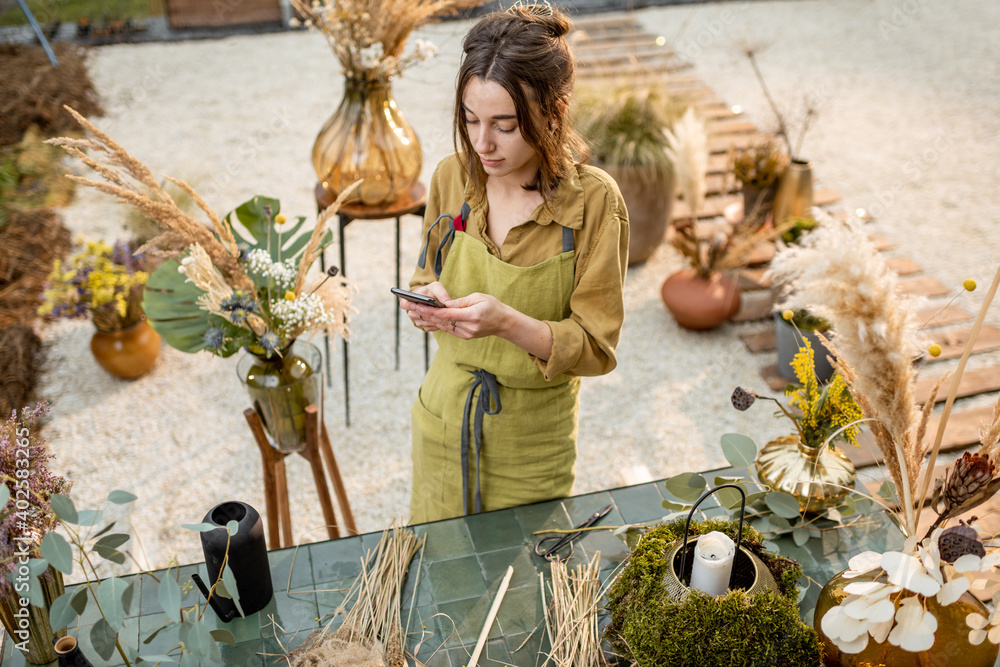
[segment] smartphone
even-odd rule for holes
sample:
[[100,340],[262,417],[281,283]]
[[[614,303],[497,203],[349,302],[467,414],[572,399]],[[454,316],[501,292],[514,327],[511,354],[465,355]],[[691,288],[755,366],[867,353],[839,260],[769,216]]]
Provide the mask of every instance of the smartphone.
[[391,288],[391,292],[400,298],[402,298],[418,304],[439,308],[445,307],[444,304],[433,297],[397,288]]

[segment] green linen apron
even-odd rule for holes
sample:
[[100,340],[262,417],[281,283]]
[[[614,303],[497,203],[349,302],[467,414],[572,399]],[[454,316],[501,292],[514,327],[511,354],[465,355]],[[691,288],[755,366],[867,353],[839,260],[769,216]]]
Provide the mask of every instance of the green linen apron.
[[[434,333],[439,346],[413,406],[413,484],[410,523],[418,523],[519,505],[570,495],[575,478],[579,378],[560,375],[547,382],[526,351],[495,335],[466,341],[441,331]],[[465,233],[450,231],[442,243],[452,242],[444,267],[435,262],[442,283],[454,299],[475,292],[489,294],[523,313],[540,320],[559,321],[569,316],[574,280],[575,253],[571,228],[563,228],[563,253],[530,267],[515,267],[490,254],[485,244]]]

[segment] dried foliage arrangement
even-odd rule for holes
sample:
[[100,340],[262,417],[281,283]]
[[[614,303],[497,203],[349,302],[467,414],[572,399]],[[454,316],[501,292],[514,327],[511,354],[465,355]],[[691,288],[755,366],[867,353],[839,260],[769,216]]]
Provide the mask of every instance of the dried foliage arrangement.
[[815,107],[807,100],[797,139],[793,146],[791,135],[792,128],[785,116],[780,110],[768,87],[765,79],[757,61],[757,55],[762,49],[756,46],[747,46],[743,50],[753,69],[755,76],[770,107],[776,118],[778,125],[777,135],[781,138],[791,159],[800,159],[799,153],[806,133],[813,118],[817,112]]
[[431,58],[438,49],[429,42],[418,40],[414,53],[404,57],[405,42],[412,31],[443,16],[483,4],[484,0],[327,0],[292,0],[293,5],[308,25],[323,32],[347,76],[358,79],[384,78],[400,74],[407,67]]
[[346,337],[354,287],[334,274],[307,279],[308,272],[332,237],[325,227],[358,183],[346,188],[334,203],[321,214],[311,234],[296,235],[305,218],[288,225],[278,200],[257,196],[222,218],[185,182],[165,177],[190,196],[210,224],[204,225],[180,207],[156,179],[150,169],[73,109],[66,107],[81,126],[93,135],[93,139],[58,138],[51,140],[99,174],[103,181],[73,175],[67,176],[77,182],[104,192],[135,208],[160,227],[161,233],[137,251],[155,255],[183,257],[163,263],[148,279],[143,307],[151,324],[170,345],[185,352],[206,350],[225,358],[245,346],[260,355],[279,355],[296,337],[319,329]]
[[734,176],[740,183],[761,189],[776,185],[788,164],[788,158],[775,141],[772,140],[764,143],[746,148],[732,150],[729,158]]
[[789,222],[775,227],[761,224],[747,225],[738,225],[731,230],[719,229],[707,235],[700,230],[692,220],[683,219],[674,221],[668,233],[668,241],[683,257],[691,268],[701,277],[705,278],[722,271],[744,268],[749,257],[762,242],[772,240],[789,228]]
[[[890,507],[907,538],[902,552],[866,552],[851,559],[846,579],[866,575],[864,582],[846,587],[853,605],[849,614],[838,604],[822,618],[822,629],[841,651],[853,654],[865,649],[870,638],[916,652],[932,647],[937,621],[925,602],[933,596],[942,607],[953,603],[979,579],[996,580],[1000,549],[986,550],[973,529],[964,526],[942,529],[946,521],[985,502],[999,490],[997,439],[1000,434],[1000,402],[982,430],[979,451],[966,453],[949,467],[944,478],[937,481],[930,505],[939,515],[921,538],[918,531],[937,456],[965,365],[1000,282],[998,268],[950,385],[949,392],[932,445],[926,428],[943,376],[921,409],[914,402],[915,361],[923,355],[914,314],[914,300],[897,294],[896,275],[855,223],[823,224],[800,245],[777,256],[771,270],[791,290],[785,305],[807,308],[830,321],[838,336],[827,343],[836,358],[835,363],[868,420],[894,488]],[[987,639],[1000,644],[1000,634],[985,632],[988,620],[977,614],[968,614],[969,641],[976,645]],[[899,604],[892,614],[882,603],[885,599]]]
[[427,538],[417,538],[413,530],[394,524],[384,531],[376,549],[362,562],[362,572],[357,577],[346,595],[345,606],[351,605],[340,628],[334,632],[328,631],[332,621],[312,634],[304,643],[286,656],[288,667],[311,667],[315,665],[356,665],[360,667],[406,667],[405,640],[400,612],[404,582],[413,557],[422,547]]
[[696,116],[693,107],[689,107],[680,119],[674,124],[672,129],[665,130],[667,141],[666,152],[673,166],[677,187],[688,207],[692,220],[703,204],[707,187],[706,180],[708,161],[708,140],[703,121]]
[[597,611],[599,601],[602,596],[600,577],[600,552],[595,552],[593,558],[570,571],[565,561],[555,560],[551,562],[551,598],[546,610],[546,626],[550,633],[551,652],[548,660],[556,667],[605,667],[609,664],[601,648]]

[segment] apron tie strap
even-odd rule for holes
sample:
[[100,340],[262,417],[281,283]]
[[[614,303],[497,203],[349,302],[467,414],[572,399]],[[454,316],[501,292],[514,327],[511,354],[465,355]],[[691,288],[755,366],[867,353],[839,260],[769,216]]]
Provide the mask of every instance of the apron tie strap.
[[442,219],[447,218],[452,219],[448,214],[441,214],[428,229],[426,236],[425,242],[418,258],[417,264],[421,269],[425,268],[430,239],[430,235],[434,228],[440,223]]
[[440,278],[443,270],[444,250],[452,241],[456,231],[465,231],[465,224],[470,214],[471,210],[467,202],[463,202],[459,216],[455,217],[442,213],[428,229],[424,245],[418,259],[418,266],[422,269],[426,267],[427,255],[429,247],[431,232],[444,218],[448,218],[448,230],[444,235],[435,253],[433,269],[436,277]]
[[[473,513],[477,514],[482,511],[480,480],[480,456],[482,444],[482,421],[484,415],[494,415],[500,413],[502,408],[496,375],[481,369],[476,371],[469,371],[475,378],[468,392],[463,417],[461,444],[461,457],[463,496],[463,505],[466,509],[465,513],[468,515],[469,475],[469,456],[470,452],[469,431],[469,416],[476,387],[480,387],[479,397],[475,407],[474,430],[476,477]],[[493,403],[495,408],[490,408]]]

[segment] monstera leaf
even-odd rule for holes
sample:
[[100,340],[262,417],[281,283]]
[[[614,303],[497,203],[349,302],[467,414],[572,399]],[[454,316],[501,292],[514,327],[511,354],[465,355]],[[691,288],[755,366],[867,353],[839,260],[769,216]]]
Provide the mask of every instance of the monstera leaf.
[[[225,217],[233,228],[235,235],[249,245],[251,249],[269,250],[272,262],[297,257],[304,249],[310,238],[310,234],[298,234],[305,220],[304,216],[297,217],[295,223],[289,222],[279,227],[273,224],[272,220],[280,211],[280,203],[277,199],[260,196],[256,196],[240,205]],[[332,241],[332,233],[328,231],[323,241],[324,245]],[[269,207],[270,217],[264,208]]]
[[205,348],[204,335],[210,324],[210,314],[198,306],[197,299],[204,292],[190,282],[178,271],[179,265],[178,261],[172,259],[165,262],[148,277],[144,290],[143,309],[150,324],[170,346],[185,352],[196,352]]

